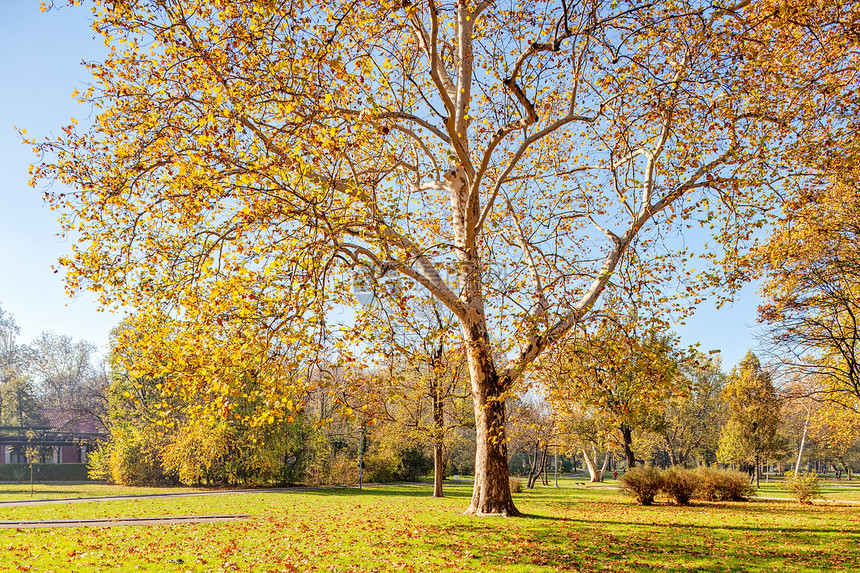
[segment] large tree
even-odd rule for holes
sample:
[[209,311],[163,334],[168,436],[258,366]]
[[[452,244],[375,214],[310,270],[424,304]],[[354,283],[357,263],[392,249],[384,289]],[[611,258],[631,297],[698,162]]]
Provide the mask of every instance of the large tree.
[[[606,289],[627,289],[639,298],[662,299],[662,286],[681,278],[694,303],[699,297],[697,276],[689,248],[667,238],[696,221],[715,228],[719,240],[708,248],[715,261],[731,261],[760,222],[755,207],[767,203],[761,177],[787,175],[777,158],[781,143],[796,140],[801,128],[827,130],[817,122],[829,105],[808,87],[852,53],[831,39],[843,7],[784,8],[774,0],[650,2],[549,0],[521,3],[488,0],[426,1],[298,0],[113,0],[98,8],[94,28],[112,48],[105,61],[89,64],[96,82],[81,98],[97,111],[93,126],[83,134],[70,125],[58,139],[41,146],[52,158],[35,168],[35,178],[55,178],[73,187],[47,194],[77,239],[74,253],[64,260],[72,291],[86,286],[102,293],[105,304],[125,304],[152,318],[135,344],[151,347],[168,329],[170,352],[152,352],[181,362],[202,345],[280,355],[288,345],[327,329],[326,313],[337,303],[353,304],[348,287],[352,269],[363,266],[377,277],[396,274],[423,287],[457,317],[466,347],[477,431],[476,478],[470,513],[517,515],[508,487],[504,396],[540,354],[587,318]],[[764,45],[802,42],[823,39],[774,84],[767,62],[757,59]],[[203,364],[192,383],[226,383]]]
[[760,320],[766,324],[767,339],[773,344],[773,353],[793,374],[803,378],[805,390],[813,395],[860,413],[860,276],[860,168],[854,173],[842,173],[843,180],[825,182],[819,187],[811,187],[801,196],[787,204],[782,222],[758,253],[765,277],[764,290],[767,300],[759,309]]

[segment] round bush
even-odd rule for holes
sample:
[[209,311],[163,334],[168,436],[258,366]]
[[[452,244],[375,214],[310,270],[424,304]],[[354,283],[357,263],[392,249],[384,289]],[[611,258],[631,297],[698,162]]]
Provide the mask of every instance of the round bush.
[[652,504],[656,496],[661,490],[663,482],[662,474],[656,469],[652,467],[636,467],[626,473],[620,478],[621,490],[634,498],[640,505],[647,506]]
[[680,468],[672,468],[662,473],[662,478],[663,482],[662,487],[662,491],[679,505],[688,505],[694,493],[698,486],[698,480],[695,473],[686,469]]

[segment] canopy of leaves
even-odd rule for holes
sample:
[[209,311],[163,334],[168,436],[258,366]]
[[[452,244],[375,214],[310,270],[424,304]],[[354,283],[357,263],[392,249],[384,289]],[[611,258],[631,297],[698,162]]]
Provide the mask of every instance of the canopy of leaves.
[[846,175],[844,180],[829,182],[821,188],[811,188],[802,196],[787,205],[784,220],[759,253],[767,281],[763,289],[769,300],[759,308],[760,319],[767,324],[767,333],[774,346],[773,351],[795,374],[804,374],[812,393],[860,413],[860,246],[860,189],[857,178]]
[[723,395],[729,407],[729,418],[720,438],[718,458],[722,463],[739,462],[758,462],[775,449],[776,432],[780,423],[780,402],[769,373],[763,370],[758,358],[750,351],[729,376]]

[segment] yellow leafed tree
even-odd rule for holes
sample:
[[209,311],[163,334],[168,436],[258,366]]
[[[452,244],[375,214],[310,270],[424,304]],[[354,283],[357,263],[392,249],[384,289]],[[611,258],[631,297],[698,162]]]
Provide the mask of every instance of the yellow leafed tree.
[[[354,272],[394,278],[423,289],[455,314],[466,347],[477,431],[476,478],[470,513],[516,515],[507,478],[505,395],[540,354],[587,318],[607,289],[679,310],[699,301],[716,268],[737,258],[775,200],[766,184],[794,173],[782,160],[784,147],[832,128],[822,121],[833,105],[818,88],[856,58],[843,30],[857,3],[793,5],[774,0],[652,2],[548,0],[521,3],[486,0],[317,0],[116,0],[96,5],[94,28],[111,48],[104,61],[90,64],[95,84],[81,99],[95,107],[95,123],[83,133],[71,125],[58,139],[39,144],[46,159],[34,168],[34,180],[58,180],[72,188],[47,193],[76,245],[64,262],[70,287],[100,291],[104,303],[133,307],[147,327],[127,343],[157,350],[179,384],[228,384],[208,368],[173,368],[194,352],[234,366],[248,351],[278,379],[278,364],[296,351],[309,353],[332,326],[326,321],[334,305],[355,304],[349,287]],[[699,224],[716,235],[703,261],[673,236]],[[779,46],[803,46],[805,57],[776,68],[761,56]],[[853,88],[839,83],[827,87],[837,94]]]

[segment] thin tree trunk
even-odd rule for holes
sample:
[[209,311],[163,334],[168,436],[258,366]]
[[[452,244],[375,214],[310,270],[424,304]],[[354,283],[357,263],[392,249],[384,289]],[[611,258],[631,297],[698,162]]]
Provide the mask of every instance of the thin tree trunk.
[[532,489],[536,480],[536,476],[539,472],[538,467],[538,461],[540,453],[540,443],[539,442],[535,442],[533,454],[529,456],[530,466],[529,472],[527,478],[527,489]]
[[667,449],[668,454],[671,466],[674,467],[678,464],[677,463],[675,455],[671,441],[668,436],[663,436],[666,443]]
[[437,441],[434,445],[434,492],[433,497],[438,498],[444,497],[443,494],[443,479],[444,471],[443,444]]
[[810,412],[811,411],[807,410],[807,414],[804,426],[801,443],[799,448],[797,460],[795,468],[795,477],[799,476],[799,470],[801,462],[803,452],[805,444],[805,440],[807,435],[808,427],[810,416]]
[[444,406],[442,396],[442,389],[436,362],[441,356],[443,350],[440,346],[431,366],[433,368],[432,381],[433,414],[434,426],[434,492],[433,497],[438,498],[443,497],[443,492],[444,462],[443,456],[444,420]]
[[548,487],[548,458],[549,460],[548,451],[548,447],[549,445],[547,441],[544,446],[543,450],[542,461],[542,484]]
[[760,468],[761,464],[760,459],[758,455],[756,455],[755,460],[755,470],[754,468],[755,476],[755,480],[756,488],[759,489],[760,487]]
[[611,454],[607,449],[602,467],[600,471],[600,482],[604,482],[604,477],[608,467],[611,455]]

